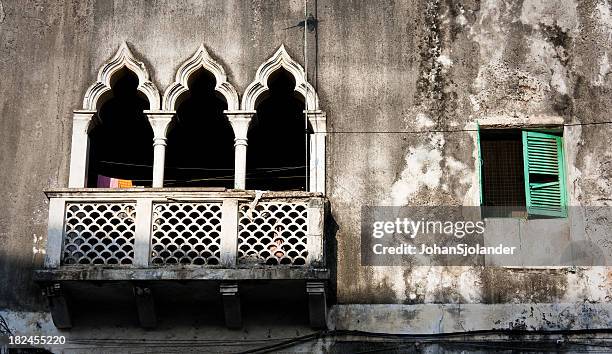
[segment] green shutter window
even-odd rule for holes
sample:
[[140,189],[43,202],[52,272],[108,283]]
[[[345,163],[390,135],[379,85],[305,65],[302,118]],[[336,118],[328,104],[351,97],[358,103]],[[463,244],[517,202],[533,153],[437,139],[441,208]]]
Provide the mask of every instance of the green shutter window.
[[528,215],[536,215],[558,217],[566,217],[567,213],[566,206],[566,191],[565,187],[562,138],[554,135],[537,132],[522,131],[526,202]]

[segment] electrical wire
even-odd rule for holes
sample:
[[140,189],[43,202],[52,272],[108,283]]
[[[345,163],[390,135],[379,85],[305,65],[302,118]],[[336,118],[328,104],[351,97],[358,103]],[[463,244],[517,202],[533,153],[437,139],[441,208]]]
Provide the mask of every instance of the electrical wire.
[[[164,180],[164,185],[169,186],[184,183],[202,182],[207,181],[229,181],[234,179],[234,175],[230,176],[223,176],[206,178],[202,178],[186,180],[174,180],[174,182],[167,183]],[[289,176],[276,176],[272,179],[283,179],[300,178],[304,178],[304,175],[293,175]],[[272,177],[246,177],[247,180],[265,179],[264,178],[270,179]],[[144,180],[133,180],[136,181],[141,182]]]
[[11,336],[12,334],[12,332],[9,327],[6,321],[2,315],[0,315],[0,334],[4,335],[8,335]]
[[[336,330],[319,332],[285,341],[280,343],[248,350],[241,353],[266,353],[289,347],[318,338],[344,336],[367,337],[400,340],[399,345],[413,345],[414,343],[405,343],[405,340],[410,340],[423,342],[433,344],[458,344],[471,345],[485,347],[489,349],[512,349],[533,350],[542,351],[541,345],[535,348],[526,347],[518,348],[515,344],[541,344],[545,342],[557,345],[561,344],[591,346],[596,346],[608,348],[612,348],[612,343],[597,343],[567,342],[560,343],[555,339],[542,339],[530,340],[526,338],[516,341],[510,346],[506,345],[494,344],[489,341],[474,341],[451,339],[455,337],[466,337],[482,335],[516,335],[531,336],[536,335],[540,336],[561,335],[593,334],[600,333],[612,333],[612,329],[561,330],[550,330],[536,331],[495,329],[493,330],[482,330],[458,332],[423,334],[399,334],[377,333],[347,330]],[[366,353],[385,351],[393,348],[388,347],[383,349],[378,348],[370,351],[361,352]]]
[[[323,134],[416,134],[441,133],[479,132],[479,129],[439,129],[435,130],[393,131],[328,131]],[[298,175],[283,177],[284,178],[301,178],[305,177],[308,181],[308,160],[305,165],[297,166],[280,167],[276,168],[272,167],[261,167],[250,169],[265,172],[263,173],[276,172],[286,170],[305,168],[305,175]],[[233,179],[234,175],[230,176],[225,176],[186,180],[165,180],[164,183],[169,185],[181,183],[189,183],[201,181],[220,181]],[[190,170],[213,171],[233,171],[233,169],[217,169],[194,167],[176,167],[166,166],[165,169]],[[101,163],[127,166],[152,168],[151,165],[128,163],[109,161],[98,161]],[[563,124],[563,126],[584,126],[612,124],[612,121],[605,121],[603,122],[569,123]],[[150,182],[152,179],[135,179],[134,182]],[[309,134],[318,134],[316,131]],[[308,123],[306,114],[306,124]],[[252,174],[251,172],[246,175]]]
[[[233,175],[228,175],[209,177],[197,178],[184,180],[182,179],[164,179],[164,185],[169,186],[185,183],[190,183],[208,181],[226,181],[233,180],[235,176]],[[303,169],[306,166],[287,166],[285,167],[268,167],[252,168],[257,172],[248,172],[246,178],[251,180],[257,178],[252,176],[279,172]],[[109,161],[99,161],[100,163],[125,166],[134,167],[146,167],[151,168],[152,166],[148,165],[128,163]],[[204,171],[233,171],[233,169],[218,169],[200,168],[196,167],[192,168],[172,167],[167,167],[165,168]],[[292,178],[304,178],[304,175],[292,175],[290,176],[282,176],[274,177],[283,179]],[[133,182],[150,182],[152,179],[132,179]]]
[[[309,146],[308,119],[308,94],[309,86],[310,85],[306,84],[305,104],[304,115],[304,123],[305,145],[305,190],[309,190],[308,182],[309,164],[308,157],[309,159]],[[304,78],[307,84],[308,82],[308,67],[307,44],[308,18],[307,4],[307,0],[304,0],[304,29],[303,33],[304,39],[304,43],[303,50],[305,67],[304,72]]]
[[[438,133],[447,133],[470,132],[478,132],[478,129],[432,129],[430,130],[418,130],[376,131],[335,131],[333,130],[325,132],[327,134],[415,134]],[[575,123],[568,123],[560,125],[554,125],[557,126],[569,126],[567,127],[576,126],[580,126],[601,125],[612,124],[612,121],[606,121],[602,122],[597,122]],[[312,133],[317,135],[317,132]]]
[[[234,171],[233,168],[224,169],[220,169],[197,167],[179,167],[165,166],[165,169],[193,170],[214,171]],[[264,171],[275,170],[280,170],[299,169],[305,167],[305,165],[298,166],[274,167],[261,167],[251,168],[251,170],[260,170]],[[130,163],[101,160],[99,163],[118,165],[138,167],[143,167],[152,168],[152,165]]]
[[[379,333],[349,330],[336,330],[316,332],[302,336],[291,338],[273,338],[245,339],[237,338],[230,341],[223,339],[152,339],[116,338],[102,339],[90,338],[69,340],[73,350],[125,348],[130,345],[136,348],[144,348],[144,352],[149,352],[156,348],[164,352],[184,352],[189,349],[223,347],[233,347],[261,345],[261,347],[251,348],[239,352],[241,353],[265,353],[276,351],[323,338],[354,337],[354,342],[363,341],[383,346],[359,353],[373,353],[406,348],[411,346],[436,344],[487,349],[507,350],[511,349],[542,352],[569,349],[573,352],[605,352],[596,350],[589,350],[589,347],[612,348],[611,337],[583,338],[572,340],[562,337],[560,343],[558,336],[570,336],[605,334],[612,334],[612,329],[547,330],[535,331],[504,329],[457,332],[422,334],[401,334]],[[496,338],[484,339],[488,336],[499,336]],[[575,346],[582,346],[585,350],[580,350]],[[519,340],[516,336],[523,336]]]

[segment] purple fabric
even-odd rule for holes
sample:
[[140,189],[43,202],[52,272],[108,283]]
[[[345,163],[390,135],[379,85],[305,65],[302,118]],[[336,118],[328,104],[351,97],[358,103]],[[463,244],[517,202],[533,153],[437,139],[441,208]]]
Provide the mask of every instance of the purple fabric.
[[110,188],[111,182],[111,178],[106,176],[98,175],[97,182],[97,187],[100,188]]

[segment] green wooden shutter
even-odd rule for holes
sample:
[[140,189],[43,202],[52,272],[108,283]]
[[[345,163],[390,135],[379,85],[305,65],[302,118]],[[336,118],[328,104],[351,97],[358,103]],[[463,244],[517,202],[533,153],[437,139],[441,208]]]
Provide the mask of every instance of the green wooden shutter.
[[566,194],[562,137],[538,132],[522,131],[526,202],[528,215],[538,215],[562,217],[567,216],[566,203]]

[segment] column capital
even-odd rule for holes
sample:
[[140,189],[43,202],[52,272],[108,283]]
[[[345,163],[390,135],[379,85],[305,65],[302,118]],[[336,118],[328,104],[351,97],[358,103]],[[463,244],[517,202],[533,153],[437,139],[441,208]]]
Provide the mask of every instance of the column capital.
[[89,110],[74,110],[73,113],[73,119],[76,120],[90,120],[96,115],[97,111]]
[[312,128],[314,133],[326,133],[327,129],[326,128],[326,113],[320,110],[303,110],[307,117]]
[[228,118],[234,132],[235,140],[235,145],[246,145],[247,141],[246,140],[247,138],[248,128],[253,117],[256,113],[256,111],[229,111],[227,110],[223,112]]
[[148,110],[143,111],[147,116],[153,130],[154,134],[154,140],[161,139],[165,139],[169,125],[176,112],[174,111]]
[[92,127],[98,123],[97,116],[97,111],[87,110],[74,110],[73,113],[73,132],[78,134],[82,133],[86,134],[90,131],[90,127]]
[[314,117],[319,118],[326,119],[326,114],[324,111],[320,110],[304,110],[303,113],[307,114],[309,118]]

